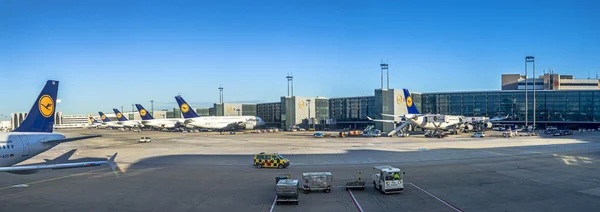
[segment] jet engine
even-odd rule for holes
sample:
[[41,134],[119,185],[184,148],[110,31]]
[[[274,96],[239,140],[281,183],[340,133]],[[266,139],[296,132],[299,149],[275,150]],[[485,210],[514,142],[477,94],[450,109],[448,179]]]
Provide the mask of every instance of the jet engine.
[[473,130],[473,125],[469,124],[466,124],[465,127],[465,129],[469,131]]
[[494,125],[490,122],[486,122],[484,125],[486,128],[491,129],[493,126]]

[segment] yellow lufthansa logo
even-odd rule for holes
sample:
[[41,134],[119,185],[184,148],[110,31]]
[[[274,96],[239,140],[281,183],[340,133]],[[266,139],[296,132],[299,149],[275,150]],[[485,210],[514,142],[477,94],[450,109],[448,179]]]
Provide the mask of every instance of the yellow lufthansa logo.
[[49,95],[44,95],[39,99],[38,104],[39,110],[43,117],[48,118],[52,116],[54,112],[54,106],[55,108],[54,101]]
[[183,113],[187,113],[189,110],[189,106],[188,105],[184,103],[184,104],[181,105],[181,110]]
[[140,115],[142,116],[146,116],[147,112],[145,109],[141,109],[143,110],[140,110]]
[[102,120],[106,120],[106,116],[104,115],[102,115],[101,118]]
[[408,107],[411,107],[413,104],[412,97],[410,96],[406,98],[406,103]]
[[305,107],[305,102],[304,101],[300,101],[298,104],[298,106],[301,110],[302,109]]
[[403,100],[403,97],[401,95],[397,95],[396,99],[397,103],[398,104],[402,104]]
[[227,108],[227,112],[232,112],[233,110],[234,109],[230,106],[228,107]]
[[122,118],[122,114],[120,113],[118,113],[116,114],[117,118]]

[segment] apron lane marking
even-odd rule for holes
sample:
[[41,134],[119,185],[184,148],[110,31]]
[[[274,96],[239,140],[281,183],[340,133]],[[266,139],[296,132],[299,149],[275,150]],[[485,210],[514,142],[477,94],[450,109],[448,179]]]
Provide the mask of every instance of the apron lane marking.
[[432,197],[441,202],[452,209],[458,212],[463,212],[462,210],[446,201],[442,199],[427,191],[413,183],[409,183],[413,186],[427,194]]
[[354,204],[357,208],[359,211],[360,212],[364,212],[364,211],[356,199],[351,191],[352,190],[347,190],[348,193],[352,199],[352,200]]

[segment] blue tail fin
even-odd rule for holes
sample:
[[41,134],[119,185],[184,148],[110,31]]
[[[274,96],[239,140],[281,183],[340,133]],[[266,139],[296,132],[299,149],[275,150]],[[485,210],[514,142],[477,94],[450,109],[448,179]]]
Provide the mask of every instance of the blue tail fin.
[[126,121],[129,119],[125,118],[125,117],[118,109],[114,108],[113,110],[116,116],[118,121]]
[[89,119],[90,117],[90,122],[93,124],[99,123],[96,119],[90,116]]
[[103,122],[111,122],[111,121],[104,113],[99,111],[98,114],[99,112],[100,117]]
[[407,89],[403,89],[404,95],[405,96],[408,113],[409,114],[420,114],[420,113],[416,107],[411,96],[409,91]]
[[56,104],[57,95],[59,83],[58,81],[49,80],[37,98],[33,106],[25,119],[22,123],[14,132],[52,132],[54,123]]
[[134,105],[136,106],[143,121],[144,120],[150,120],[154,119],[152,115],[141,105],[139,104]]
[[184,117],[185,118],[192,118],[199,117],[195,111],[189,106],[181,96],[175,96],[175,98]]

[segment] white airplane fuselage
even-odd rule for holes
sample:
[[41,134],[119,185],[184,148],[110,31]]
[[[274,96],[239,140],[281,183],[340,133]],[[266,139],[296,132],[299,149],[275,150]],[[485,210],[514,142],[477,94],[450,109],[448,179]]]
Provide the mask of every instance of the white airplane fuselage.
[[173,128],[177,127],[181,125],[185,122],[185,119],[152,119],[150,120],[144,120],[141,122],[144,126],[148,126],[156,128],[167,128],[165,129]]
[[44,143],[44,141],[65,139],[64,135],[56,133],[39,133],[17,132],[11,132],[7,133],[0,133],[0,167],[6,167],[11,166],[33,157],[50,149],[57,145],[50,143]]
[[264,125],[264,121],[258,117],[252,116],[212,116],[208,117],[199,117],[186,119],[186,123],[191,126],[209,129],[224,129],[237,126],[248,125],[252,125],[254,129],[254,127]]
[[136,120],[129,120],[125,121],[117,121],[118,126],[119,125],[123,125],[121,126],[132,128],[140,126],[140,121]]
[[446,130],[451,129],[458,128],[458,125],[461,124],[461,117],[459,116],[451,116],[447,115],[445,116],[445,120],[441,122],[434,122],[431,120],[426,120],[427,116],[423,116],[419,114],[406,114],[405,117],[406,120],[419,127],[426,130]]
[[112,122],[112,121],[110,122],[102,122],[102,125],[106,127],[118,128],[122,128],[126,126],[115,123],[117,122]]

